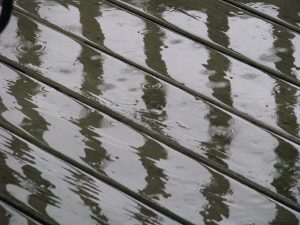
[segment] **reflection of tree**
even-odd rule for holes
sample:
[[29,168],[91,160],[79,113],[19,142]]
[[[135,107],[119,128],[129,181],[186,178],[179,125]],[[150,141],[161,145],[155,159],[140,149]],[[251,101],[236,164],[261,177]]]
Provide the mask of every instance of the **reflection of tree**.
[[[31,219],[25,215],[24,215],[7,204],[0,201],[0,217],[1,225],[12,225],[16,224],[25,225],[41,225]],[[26,220],[27,222],[24,221]]]
[[[277,17],[284,21],[285,21],[294,25],[300,26],[300,20],[299,15],[300,9],[300,5],[298,0],[279,1],[269,0],[241,0],[242,3],[249,3],[247,4],[259,3],[259,4],[263,3],[263,6],[276,6],[271,9],[278,8],[274,10],[278,13],[275,17]],[[270,8],[272,7],[267,7]]]
[[4,205],[2,205],[1,201],[0,203],[0,213],[1,223],[4,225],[6,225],[13,224],[9,221],[11,220],[11,216],[9,212],[7,212],[6,207],[5,209]]
[[[21,127],[38,139],[43,140],[43,134],[47,129],[47,123],[43,117],[35,110],[38,107],[32,103],[34,96],[38,94],[40,91],[38,84],[29,80],[20,77],[10,88],[11,93],[15,97],[18,104],[21,108],[22,113],[25,115],[21,124]],[[17,34],[19,38],[19,49],[17,57],[20,63],[25,65],[30,64],[36,66],[40,66],[41,63],[40,58],[42,54],[42,51],[40,51],[43,47],[38,44],[38,40],[39,32],[37,24],[31,20],[27,20],[22,17],[20,17],[17,22],[18,29]],[[24,1],[20,5],[30,11],[33,11],[37,13],[37,9],[38,5],[33,3],[36,1]]]
[[[209,114],[207,115],[210,125],[209,127],[210,141],[204,144],[207,150],[207,157],[222,164],[226,165],[222,159],[226,158],[227,152],[229,150],[232,139],[232,135],[230,127],[231,116],[215,108],[210,108]],[[210,183],[206,187],[201,190],[202,195],[207,199],[208,203],[200,213],[203,216],[205,224],[218,224],[224,217],[229,218],[229,208],[224,201],[226,195],[230,194],[230,183],[225,177],[213,172]],[[210,56],[205,66],[209,73],[209,81],[213,91],[212,95],[217,99],[232,107],[232,104],[230,81],[225,77],[230,67],[230,62],[227,57],[224,56],[213,51],[210,51]],[[208,34],[211,40],[228,47],[229,40],[225,32],[229,29],[227,17],[215,16],[214,10],[208,9],[207,12],[207,18]],[[219,26],[218,30],[213,28]],[[223,43],[219,43],[221,39]]]
[[24,174],[26,178],[27,182],[33,183],[35,187],[35,191],[34,191],[30,194],[28,198],[28,202],[32,207],[36,209],[40,212],[45,215],[47,215],[47,213],[46,209],[48,205],[56,205],[57,201],[55,200],[56,196],[52,193],[51,189],[54,189],[55,187],[51,182],[47,180],[42,177],[42,173],[37,169],[34,167],[30,165],[24,165],[22,168]]
[[[105,162],[110,160],[106,150],[101,147],[101,143],[98,139],[100,138],[99,134],[93,131],[93,128],[97,128],[101,127],[101,123],[103,116],[97,112],[91,112],[87,113],[83,113],[82,118],[79,119],[77,124],[81,129],[81,134],[86,137],[84,141],[86,145],[85,152],[85,156],[81,159],[94,168],[103,172],[103,169]],[[100,90],[100,86],[103,82],[103,62],[101,54],[91,48],[83,47],[80,56],[77,58],[83,67],[83,82],[80,90],[84,93],[91,93],[97,96],[102,95],[102,90]],[[97,39],[102,46],[105,38],[100,26],[96,19],[97,17],[101,16],[100,1],[94,2],[92,4],[81,1],[75,6],[78,7],[80,18],[80,22],[82,26],[82,34],[88,39]],[[97,37],[92,37],[93,35],[97,35]]]
[[[85,206],[89,208],[90,218],[96,222],[96,224],[110,224],[109,220],[102,210],[100,206],[101,196],[104,196],[106,191],[101,190],[101,187],[91,178],[82,173],[78,172],[74,170],[69,170],[71,176],[65,179],[70,185],[71,189],[74,193],[78,195],[83,202]],[[135,213],[136,210],[132,211],[125,208],[121,208],[130,215],[134,217],[137,221],[134,223],[132,219],[131,222],[132,224],[160,224],[156,213],[150,209],[139,204],[135,204],[134,208],[140,211]],[[113,196],[117,199],[121,196]],[[112,190],[115,192],[117,190]]]
[[104,40],[105,38],[100,26],[99,22],[97,21],[97,17],[101,17],[102,13],[100,7],[102,1],[100,0],[93,1],[92,3],[81,0],[78,5],[78,9],[80,14],[80,22],[82,25],[82,33],[87,39],[92,40],[98,40],[98,44],[101,46],[105,45],[104,44]]
[[[278,139],[278,145],[274,150],[277,156],[276,163],[273,165],[277,172],[276,176],[273,180],[272,184],[276,189],[277,193],[281,194],[295,201],[296,200],[291,190],[297,184],[298,180],[296,175],[299,169],[296,165],[297,161],[299,161],[299,154],[296,148],[287,142],[283,142],[282,140]],[[295,215],[289,211],[277,205],[276,204],[277,211],[276,216],[270,225],[281,224],[299,224],[299,222]]]
[[158,219],[158,218],[157,214],[145,207],[143,207],[139,205],[138,207],[139,209],[139,213],[134,213],[133,212],[134,216],[139,223],[137,223],[143,225],[150,224],[157,225],[161,224]]
[[20,179],[18,179],[19,174],[15,171],[10,168],[6,163],[7,156],[2,152],[0,150],[0,181],[1,179],[0,186],[0,192],[1,194],[6,196],[10,196],[10,194],[7,190],[7,186],[10,185],[21,186],[20,181]]
[[[145,144],[138,149],[141,162],[147,173],[145,180],[147,182],[146,187],[139,192],[151,198],[159,199],[162,196],[166,198],[169,196],[165,191],[165,184],[167,180],[167,176],[165,175],[163,170],[156,165],[157,161],[167,158],[167,153],[164,148],[157,143],[149,139],[145,139]],[[165,89],[159,81],[151,76],[147,75],[144,83],[142,86],[143,94],[142,98],[146,106],[146,110],[141,113],[142,121],[148,124],[152,130],[159,133],[163,133],[162,129],[163,123],[167,117],[166,111],[164,109],[166,105],[166,96]],[[167,70],[166,65],[162,57],[161,51],[164,45],[164,40],[165,36],[163,31],[156,25],[148,21],[145,21],[145,31],[143,40],[144,42],[144,50],[146,58],[146,63],[150,68],[167,76]],[[157,215],[150,213],[148,219],[142,218],[137,214],[136,218],[144,224],[150,223],[150,221],[158,221]],[[158,4],[154,2],[149,2],[146,7],[148,11],[154,8],[159,8]],[[140,214],[145,214],[144,209],[140,208]]]
[[[58,201],[59,198],[52,193],[51,189],[56,188],[51,183],[51,182],[45,179],[40,175],[42,174],[39,170],[32,166],[34,163],[34,158],[28,157],[31,151],[27,144],[14,137],[10,137],[12,138],[6,140],[4,149],[10,149],[7,151],[12,151],[12,154],[5,154],[0,151],[0,190],[1,194],[14,198],[14,196],[11,196],[7,188],[8,185],[14,185],[26,190],[30,193],[28,197],[28,204],[34,209],[49,218],[46,219],[56,224],[54,220],[47,215],[46,206],[51,205],[57,207]],[[22,165],[23,174],[18,172],[12,168],[6,163],[6,159],[13,157]]]
[[78,119],[78,122],[73,122],[81,128],[81,134],[85,137],[84,142],[86,146],[84,150],[85,152],[85,157],[81,157],[81,159],[89,165],[102,173],[104,173],[105,166],[106,162],[112,161],[111,160],[106,150],[100,145],[102,144],[100,140],[97,139],[101,138],[99,134],[93,131],[93,128],[99,128],[100,125],[101,127],[101,122],[103,118],[103,116],[97,112],[93,112],[85,113],[82,118]]
[[98,224],[109,224],[108,219],[104,214],[99,204],[101,200],[97,197],[98,193],[101,193],[101,191],[97,185],[96,186],[95,181],[84,174],[76,171],[74,170],[69,170],[69,171],[72,175],[72,177],[66,177],[66,181],[71,185],[72,189],[72,191],[78,195],[83,202],[85,207],[89,207],[90,213],[91,211],[90,217]]
[[[158,71],[162,74],[167,75],[167,68],[165,63],[163,59],[162,58],[161,51],[164,47],[164,43],[165,35],[163,29],[162,29],[154,23],[145,20],[145,24],[144,45],[144,50],[146,58],[146,64],[152,69],[156,71]],[[159,14],[163,13],[164,9],[158,4],[154,1],[148,1],[147,5],[146,6],[146,10],[151,12],[154,11]]]
[[[84,142],[86,146],[84,150],[85,152],[85,156],[80,158],[89,165],[102,173],[106,162],[111,160],[106,150],[101,146],[100,135],[93,130],[101,127],[103,116],[96,111],[91,112],[89,111],[84,111],[79,119],[75,123],[81,128],[80,133],[85,137]],[[83,76],[81,88],[82,93],[94,94],[94,95],[98,96],[102,95],[102,90],[100,90],[100,86],[103,82],[103,63],[102,56],[96,51],[90,48],[83,47],[80,56],[79,54],[78,61],[83,65],[82,76]],[[77,194],[81,199],[85,206],[89,207],[91,214],[91,218],[98,224],[108,224],[108,219],[104,214],[99,204],[102,201],[97,197],[95,193],[101,192],[93,180],[82,174],[71,171],[72,175],[71,181],[74,188],[73,192]],[[100,1],[89,3],[82,1],[77,2],[73,2],[73,5],[78,8],[80,16],[80,22],[82,26],[82,35],[88,39],[98,39],[100,45],[103,45],[104,39],[104,35],[99,24],[96,19],[99,16],[101,16]],[[97,38],[93,36],[97,34]]]
[[[230,80],[226,77],[226,73],[230,70],[230,63],[229,59],[225,56],[214,51],[209,51],[209,58],[206,65],[204,65],[210,74],[208,78],[209,80],[209,84],[213,91],[212,95],[220,101],[225,103],[229,106],[233,107],[233,103],[231,95],[231,89]],[[229,147],[231,142],[231,137],[230,139],[231,131],[230,126],[231,116],[221,111],[211,107],[209,115],[208,114],[207,118],[210,122],[210,126],[209,131],[211,137],[211,142],[205,145],[211,150],[210,156],[215,160],[224,165],[224,162],[220,159],[226,157],[226,151]],[[229,28],[228,23],[228,18],[217,17],[214,15],[214,11],[210,11],[208,8],[207,13],[207,18],[208,34],[211,39],[216,42],[222,39],[222,44],[228,47],[229,43],[229,39],[226,34],[226,32]],[[213,29],[211,28],[218,25],[220,23],[222,24],[218,30]]]
[[16,100],[21,109],[20,109],[24,116],[20,126],[29,133],[33,136],[43,141],[43,133],[48,130],[47,126],[49,125],[45,119],[40,115],[38,111],[36,111],[37,106],[33,103],[33,99],[35,95],[37,95],[40,91],[38,84],[28,79],[26,79],[22,76],[17,79],[9,89]]
[[224,196],[228,195],[231,191],[230,189],[230,185],[227,179],[222,175],[215,173],[211,170],[212,177],[210,183],[207,185],[201,190],[200,191],[203,196],[207,199],[208,203],[206,206],[204,206],[200,213],[203,216],[205,225],[216,225],[219,223],[218,222],[222,221],[224,217],[227,218],[229,217],[229,208],[226,204],[225,202],[226,200]]
[[[39,113],[36,109],[38,106],[34,104],[34,96],[40,93],[40,86],[35,82],[22,76],[20,76],[16,81],[9,86],[10,93],[15,97],[17,103],[20,107],[20,110],[24,116],[20,126],[29,133],[40,140],[43,140],[43,134],[47,129],[48,124],[46,121]],[[24,18],[20,17],[17,22],[18,29],[17,32],[20,44],[18,45],[19,49],[17,57],[21,64],[31,64],[35,66],[40,66],[41,63],[40,58],[42,54],[42,46],[38,44],[38,40],[39,32],[37,24],[30,20],[25,20]],[[54,187],[50,182],[42,178],[42,173],[35,168],[29,165],[25,165],[22,167],[26,182],[31,183],[33,187],[29,196],[28,203],[38,211],[47,215],[46,208],[48,204],[53,205],[55,204],[54,195],[50,190]],[[21,157],[21,153],[29,151],[28,146],[22,146],[22,149],[17,148],[18,143],[14,143],[15,140],[11,142],[11,148],[15,150],[15,154],[19,154],[18,156]],[[26,8],[26,10],[37,12],[37,5],[32,2],[28,2],[24,1],[22,7]]]
[[[295,188],[298,182],[297,173],[298,172],[297,163],[299,160],[299,154],[297,149],[291,144],[282,140],[278,139],[278,144],[274,151],[278,157],[274,166],[277,172],[277,176],[273,179],[272,185],[276,188],[277,192],[289,198],[294,201],[297,201],[291,189]],[[299,136],[299,126],[295,112],[295,107],[297,104],[297,89],[290,85],[281,81],[277,81],[273,91],[277,107],[276,110],[278,126],[289,133],[295,136]],[[286,54],[292,56],[293,52],[293,47],[291,40],[294,36],[293,34],[283,37],[280,35],[280,31],[274,27],[273,34],[276,38],[273,45],[277,56],[281,59],[274,63],[277,69],[287,74],[291,74],[294,66],[294,59],[293,57],[286,57]],[[277,206],[277,212],[276,217],[271,224],[277,224],[284,221],[284,218],[288,218],[291,223],[289,224],[298,224],[298,221],[294,214],[288,212]]]
[[[161,132],[161,122],[165,120],[167,116],[164,108],[166,105],[166,96],[165,89],[161,83],[156,79],[151,76],[146,76],[144,85],[142,86],[144,95],[143,94],[142,98],[147,108],[147,112],[143,112],[143,118],[146,119],[150,126],[153,130]],[[145,25],[144,44],[144,50],[146,58],[146,64],[152,69],[158,71],[166,76],[168,74],[166,64],[162,58],[161,51],[164,45],[164,32],[155,24],[149,21],[145,21]],[[149,1],[146,7],[146,9],[150,11],[154,8],[157,10],[159,9],[156,2]]]
[[138,155],[140,156],[142,163],[143,167],[147,170],[147,176],[145,179],[147,183],[147,186],[140,192],[142,193],[149,197],[159,199],[160,195],[166,198],[170,195],[164,191],[165,187],[165,183],[167,180],[167,176],[165,175],[163,170],[155,165],[156,161],[167,158],[167,153],[163,147],[161,145],[154,141],[150,139],[146,139],[144,145],[138,149],[139,151]]
[[[1,195],[3,195],[7,197],[11,196],[9,192],[7,190],[7,186],[10,185],[21,186],[20,181],[20,179],[16,178],[19,176],[17,172],[13,170],[8,166],[6,164],[6,160],[7,158],[5,154],[0,151],[0,191]],[[10,218],[5,215],[5,211],[2,211],[1,206],[0,204],[0,214],[1,224],[6,225],[12,224],[10,222]]]
[[[17,34],[19,38],[20,43],[18,46],[18,58],[20,63],[25,65],[27,64],[31,64],[35,66],[40,66],[41,63],[40,58],[43,53],[43,46],[40,44],[38,42],[39,31],[37,23],[31,20],[25,19],[21,15],[17,22],[17,28],[18,26]],[[28,11],[35,15],[38,15],[39,6],[37,2],[38,1],[24,0],[22,1],[18,1],[18,5]]]
[[171,0],[173,1],[165,0],[160,0],[159,3],[153,0],[141,0],[137,1],[133,0],[121,0],[124,1],[129,2],[129,3],[145,9],[146,12],[150,12],[152,14],[162,17],[163,13],[170,11],[170,10],[179,11],[187,15],[190,15],[185,11],[188,11],[193,10],[193,11],[197,10],[205,12],[209,3],[212,4],[207,0],[203,0],[199,2],[199,0],[191,0],[183,2],[179,0]]
[[[294,76],[296,75],[296,72],[291,69],[296,68],[296,65],[294,65],[294,59],[293,54],[294,52],[291,40],[296,36],[290,31],[280,26],[276,25],[277,26],[273,26],[273,36],[277,38],[274,42],[274,47],[276,52],[275,54],[279,57],[280,61],[275,62],[276,69],[284,74]],[[300,21],[299,19],[300,5],[298,0],[280,1],[267,0],[263,0],[264,6],[268,5],[271,6],[276,6],[278,14],[274,17],[277,17],[284,21],[291,22],[295,26],[294,22],[298,19],[298,25]],[[251,0],[242,0],[243,3],[257,3],[261,4],[261,1]],[[283,36],[283,31],[285,31]]]

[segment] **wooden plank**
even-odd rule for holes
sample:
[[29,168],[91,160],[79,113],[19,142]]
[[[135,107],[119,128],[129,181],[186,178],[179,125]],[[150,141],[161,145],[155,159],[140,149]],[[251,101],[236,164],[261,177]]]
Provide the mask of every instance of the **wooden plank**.
[[[252,180],[262,188],[267,187],[297,203],[298,199],[299,176],[297,168],[299,150],[299,146],[271,134],[233,115],[212,106],[179,89],[148,75],[130,66],[78,43],[50,29],[20,16],[13,18],[11,28],[18,23],[22,24],[17,32],[9,32],[19,34],[19,42],[12,37],[4,36],[1,53],[12,60],[23,68],[30,68],[29,73],[36,78],[56,87],[63,92],[95,108],[103,110],[133,127],[152,136],[184,153],[201,160],[200,156],[205,158],[207,163],[214,162],[221,166],[223,171],[227,168]],[[70,122],[72,115],[61,116],[61,114],[75,111],[76,107],[70,107],[62,102],[62,107],[58,109],[60,96],[54,95],[51,102],[44,105],[40,102],[35,106],[22,102],[25,95],[29,100],[38,88],[23,85],[23,82],[13,82],[14,90],[13,98],[8,96],[9,91],[5,91],[10,85],[5,81],[16,76],[2,65],[3,74],[1,94],[7,102],[3,102],[3,118],[39,140],[51,145],[55,149],[68,149],[79,148],[85,138],[76,138],[79,133],[73,134],[76,130]],[[19,107],[27,112],[22,117],[29,117],[36,125],[26,127],[26,122],[18,121]],[[67,129],[63,134],[71,136],[69,141],[57,135],[61,129]],[[49,128],[51,135],[45,140],[47,136],[43,135]],[[35,35],[26,37],[26,33],[33,30]],[[100,124],[91,120],[89,126]],[[24,47],[28,47],[24,53],[19,50]],[[60,119],[67,118],[65,126]],[[80,121],[81,110],[79,110],[78,120]],[[35,126],[41,123],[40,130]],[[15,104],[22,106],[10,107]],[[29,39],[38,36],[36,40]],[[75,136],[76,142],[71,138]],[[22,35],[20,28],[24,30]],[[20,99],[15,102],[14,98]]]
[[36,222],[30,218],[12,208],[6,204],[0,201],[0,219],[1,225],[38,225],[40,224]]
[[1,198],[5,198],[13,203],[21,205],[32,213],[51,224],[115,224],[177,224],[177,223],[130,198],[124,194],[112,188],[106,184],[54,157],[42,151],[29,143],[24,141],[0,128],[0,158],[1,176],[0,191]]
[[[300,69],[296,66],[299,61],[299,57],[300,35],[283,27],[260,18],[255,15],[228,4],[221,1],[214,1],[213,5],[210,0],[203,0],[199,1],[193,0],[186,1],[182,3],[177,1],[163,1],[158,5],[151,1],[143,4],[128,0],[105,0],[127,9],[134,13],[141,15],[186,36],[210,46],[253,66],[272,73],[272,70],[267,70],[265,66],[274,70],[274,75],[279,74],[300,79]],[[280,61],[288,61],[289,64],[284,63]],[[131,4],[135,7],[130,7]]]
[[[117,54],[124,60],[129,60],[137,66],[154,75],[192,94],[227,110],[261,127],[299,144],[300,140],[300,132],[298,122],[300,117],[298,100],[299,88],[282,81],[218,52],[212,50],[202,45],[174,33],[147,20],[139,18],[111,5],[100,2],[101,7],[91,3],[71,6],[67,8],[58,4],[54,4],[50,6],[36,5],[26,11],[45,19],[51,23],[57,25],[65,31],[89,41],[95,47],[110,49],[113,54]],[[278,65],[284,67],[293,66],[293,54],[300,55],[296,52],[289,51],[290,57],[284,57]],[[212,27],[215,36],[221,39],[225,38],[223,31],[217,31],[217,25]],[[79,17],[80,21],[66,17],[73,14]],[[204,29],[204,25],[197,21],[195,23]],[[130,35],[126,34],[130,30]],[[285,109],[289,109],[286,114]]]
[[[64,159],[70,158],[98,173],[109,177],[139,193],[166,207],[195,224],[205,224],[209,221],[229,223],[243,223],[248,222],[260,224],[273,221],[280,222],[282,217],[286,217],[292,224],[300,220],[300,214],[286,208],[251,189],[223,175],[212,170],[152,139],[66,96],[55,90],[6,68],[1,65],[1,119],[20,129],[64,155]],[[141,220],[145,223],[170,223],[168,219],[150,210],[87,174],[48,154],[31,144],[0,128],[0,148],[1,170],[5,176],[1,177],[1,195],[8,196],[10,200],[20,202],[53,223],[72,224],[76,221],[82,224],[92,224],[96,221],[113,224],[132,224]]]
[[[209,223],[298,224],[300,220],[300,192],[299,154],[300,150],[299,57],[299,34],[281,26],[220,1],[188,1],[178,4],[174,1],[163,1],[159,4],[119,0],[92,2],[29,2],[18,1],[16,11],[10,25],[0,39],[0,60],[23,74],[17,72],[1,64],[0,69],[0,169],[0,199],[45,224],[88,224],[92,223],[115,224],[172,224],[176,223],[189,224]],[[125,8],[120,8],[106,2],[111,2]]]
[[221,0],[231,4],[258,15],[269,20],[279,24],[292,30],[299,33],[300,31],[300,16],[299,18],[300,6],[299,1],[295,0],[280,1],[264,0],[263,1],[259,0]]

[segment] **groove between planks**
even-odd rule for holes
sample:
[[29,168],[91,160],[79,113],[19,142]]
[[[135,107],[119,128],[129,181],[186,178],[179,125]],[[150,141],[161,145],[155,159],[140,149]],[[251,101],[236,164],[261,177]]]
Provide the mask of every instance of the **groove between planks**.
[[300,28],[289,23],[271,16],[259,11],[248,6],[242,3],[232,0],[218,0],[230,5],[248,12],[258,17],[270,22],[278,25],[289,30],[294,32],[298,34],[300,34]]
[[[112,110],[96,101],[87,98],[69,89],[64,86],[37,73],[25,67],[20,67],[20,65],[0,55],[0,60],[12,68],[43,83],[80,102],[113,118],[158,141],[187,156],[217,171],[222,174],[227,176],[252,189],[300,213],[300,205],[280,194],[276,193],[229,169],[196,153],[165,137],[151,130]],[[141,196],[122,185],[120,185],[115,181],[85,166],[55,150],[16,128],[0,120],[0,126],[33,143],[39,147],[69,163],[76,167],[122,191],[128,195],[134,198],[169,217],[179,222],[186,219],[183,219],[167,209],[158,205],[147,198]],[[186,221],[185,220],[184,224],[192,224]]]
[[52,29],[70,38],[75,41],[84,45],[100,51],[105,53],[115,58],[139,69],[140,70],[145,72],[178,88],[196,97],[200,98],[206,102],[216,107],[231,113],[259,127],[269,132],[282,138],[290,141],[296,144],[300,145],[300,138],[292,135],[286,132],[273,127],[249,115],[238,110],[223,103],[198,92],[190,88],[189,88],[173,79],[165,76],[157,72],[147,68],[120,55],[104,47],[98,45],[90,41],[80,37],[70,32],[66,31],[59,27],[45,20],[31,14],[23,10],[18,7],[14,7],[16,12]]
[[271,75],[286,81],[300,87],[300,80],[282,73],[279,71],[271,68],[255,61],[235,51],[229,49],[193,34],[179,27],[168,22],[158,18],[150,14],[146,13],[131,5],[117,0],[103,0],[110,3],[129,12],[145,19],[147,19],[157,24],[183,36],[194,41],[202,44],[207,46],[212,49],[216,50],[234,58],[239,61],[258,69]]

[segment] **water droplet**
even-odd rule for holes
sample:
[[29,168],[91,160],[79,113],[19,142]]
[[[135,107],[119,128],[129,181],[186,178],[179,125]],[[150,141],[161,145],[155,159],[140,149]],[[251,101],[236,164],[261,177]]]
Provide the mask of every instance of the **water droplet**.
[[46,51],[47,50],[46,45],[43,44],[45,43],[39,44],[34,44],[30,42],[26,42],[28,43],[22,43],[20,44],[16,47],[18,51],[22,53],[26,53],[31,52],[29,53],[33,54],[35,53],[40,54]]
[[143,89],[161,89],[163,86],[164,85],[159,82],[154,82],[156,83],[143,83],[142,86]]

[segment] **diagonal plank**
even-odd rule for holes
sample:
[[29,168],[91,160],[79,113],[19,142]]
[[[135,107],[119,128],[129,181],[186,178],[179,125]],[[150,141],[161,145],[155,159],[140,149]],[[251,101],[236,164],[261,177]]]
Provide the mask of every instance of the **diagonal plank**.
[[0,201],[0,217],[1,225],[12,225],[16,224],[29,225],[40,225],[40,223],[36,222],[32,219],[19,212],[13,208],[3,202]]
[[[135,14],[148,19],[180,34],[222,52],[250,65],[273,75],[289,81],[299,86],[300,71],[299,66],[299,57],[300,35],[276,24],[267,21],[245,11],[220,1],[214,1],[214,5],[208,0],[197,1],[191,0],[183,2],[173,1],[162,1],[159,5],[154,1],[146,1],[114,0],[106,0],[106,1],[125,9]],[[288,60],[293,65],[285,65],[282,61]],[[223,35],[214,35],[221,32]]]
[[15,204],[23,205],[22,207],[32,211],[32,213],[51,224],[69,225],[72,224],[179,224],[162,215],[102,182],[58,159],[42,151],[38,148],[29,143],[0,128],[0,162],[1,172],[7,174],[1,177],[0,192],[1,198],[5,198]]
[[286,27],[296,32],[300,33],[300,21],[299,17],[300,7],[299,1],[295,0],[278,1],[266,0],[221,0],[236,6],[252,13],[258,15],[271,21],[279,24],[284,27]]
[[[93,4],[85,3],[83,8],[77,5],[68,8],[55,4],[50,7],[43,7],[37,4],[28,11],[49,21],[48,25],[59,29],[74,38],[80,38],[84,43],[88,39],[89,44],[143,70],[148,72],[194,95],[212,103],[255,124],[296,143],[300,144],[298,122],[300,117],[297,99],[299,88],[277,79],[273,78],[262,72],[233,59],[173,33],[147,20],[143,20],[113,6],[104,3],[97,7]],[[75,14],[80,17],[80,22],[66,16]],[[222,39],[222,31],[217,34]],[[40,8],[40,11],[35,12],[34,8]],[[50,23],[58,24],[59,28]],[[84,12],[90,12],[87,16]],[[286,114],[285,109],[289,109]],[[127,34],[130,29],[130,35]]]
[[[210,165],[217,165],[216,168],[239,179],[236,173],[248,178],[238,180],[247,184],[270,196],[288,204],[286,200],[278,196],[282,195],[294,202],[289,206],[299,207],[293,203],[298,202],[299,182],[299,171],[298,167],[299,157],[299,146],[271,134],[235,116],[225,112],[190,95],[185,92],[136,69],[88,47],[77,43],[66,37],[48,28],[33,22],[20,15],[19,17],[13,17],[11,28],[18,22],[22,22],[22,26],[27,33],[30,28],[36,27],[33,31],[36,35],[27,37],[39,37],[35,40],[29,39],[19,30],[15,32],[7,32],[3,36],[1,53],[11,59],[12,64],[27,71],[32,76],[59,89],[64,92],[95,108],[103,110],[118,119],[190,156],[203,161],[203,156]],[[42,136],[39,132],[35,133],[36,127],[21,126],[9,112],[6,117],[2,117],[40,140]],[[56,101],[49,106],[44,108],[44,112],[55,107]],[[12,37],[8,37],[7,34],[18,34],[19,42]],[[30,47],[23,53],[19,49],[24,47]],[[267,191],[264,187],[271,188],[274,192]],[[249,179],[257,183],[252,185]],[[34,112],[31,117],[36,117]]]
[[20,202],[37,214],[55,223],[66,224],[74,224],[74,221],[82,221],[78,224],[93,224],[93,220],[100,221],[104,224],[127,224],[126,221],[137,221],[152,224],[170,224],[169,220],[114,190],[102,182],[79,170],[69,165],[66,161],[76,166],[79,165],[92,175],[98,174],[108,177],[138,193],[167,208],[194,224],[206,224],[210,221],[229,223],[246,223],[262,224],[270,222],[278,223],[285,216],[291,224],[297,224],[300,219],[300,214],[281,205],[251,189],[195,161],[95,110],[55,90],[24,75],[16,73],[5,66],[1,66],[1,87],[0,95],[2,102],[0,106],[1,120],[10,124],[7,128],[14,130],[22,130],[22,136],[35,143],[37,139],[47,151],[48,147],[54,149],[53,153],[65,161],[56,158],[1,128],[0,133],[0,149],[1,171],[7,175],[1,178],[1,188],[0,197],[4,196],[13,202]]

